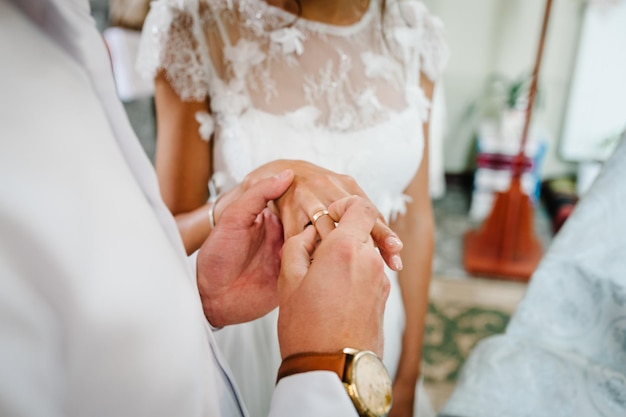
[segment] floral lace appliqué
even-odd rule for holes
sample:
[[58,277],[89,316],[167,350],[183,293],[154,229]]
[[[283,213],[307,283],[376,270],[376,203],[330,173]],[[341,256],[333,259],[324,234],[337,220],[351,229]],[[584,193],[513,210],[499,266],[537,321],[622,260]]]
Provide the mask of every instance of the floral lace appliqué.
[[280,46],[281,51],[284,55],[288,55],[294,53],[301,56],[304,50],[303,41],[305,40],[305,36],[298,28],[288,27],[284,28],[273,31],[270,35],[270,40],[274,43]]
[[387,56],[380,54],[376,54],[370,51],[368,51],[361,54],[361,59],[365,68],[365,74],[368,78],[373,79],[381,78],[391,83],[396,88],[400,88],[403,74],[402,68],[398,62]]
[[261,51],[258,42],[254,41],[250,41],[242,38],[235,46],[229,46],[224,48],[224,56],[226,60],[230,65],[236,79],[243,80],[245,76],[251,68],[261,63],[267,55]]
[[241,114],[244,110],[250,106],[249,96],[245,93],[245,84],[243,80],[233,79],[228,85],[220,80],[216,80],[213,89],[211,97],[211,108],[218,118],[222,118],[225,116],[237,115]]
[[200,111],[195,114],[195,118],[199,125],[199,132],[200,136],[203,140],[208,142],[211,138],[212,134],[214,133],[215,125],[214,119],[212,115],[205,111]]

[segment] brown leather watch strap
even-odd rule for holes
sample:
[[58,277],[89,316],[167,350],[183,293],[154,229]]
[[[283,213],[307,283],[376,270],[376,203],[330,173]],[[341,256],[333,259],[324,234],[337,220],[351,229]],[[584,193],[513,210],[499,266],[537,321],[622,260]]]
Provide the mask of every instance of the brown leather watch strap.
[[346,354],[343,352],[328,353],[310,352],[303,352],[286,357],[282,362],[278,372],[276,383],[282,378],[288,376],[298,373],[322,370],[335,372],[342,381],[343,379],[346,361]]

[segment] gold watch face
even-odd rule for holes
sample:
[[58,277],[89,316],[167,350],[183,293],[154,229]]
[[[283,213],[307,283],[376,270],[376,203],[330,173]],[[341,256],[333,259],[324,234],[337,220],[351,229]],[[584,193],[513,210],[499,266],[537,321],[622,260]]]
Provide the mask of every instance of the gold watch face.
[[351,369],[351,379],[352,385],[356,399],[360,402],[366,415],[375,416],[386,416],[390,410],[392,402],[392,382],[388,373],[382,362],[373,352],[365,351],[361,351],[356,354],[353,361]]

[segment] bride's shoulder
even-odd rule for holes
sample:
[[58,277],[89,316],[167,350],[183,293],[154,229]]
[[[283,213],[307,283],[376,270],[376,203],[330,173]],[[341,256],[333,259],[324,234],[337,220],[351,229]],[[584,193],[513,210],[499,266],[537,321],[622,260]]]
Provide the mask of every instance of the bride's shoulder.
[[441,21],[429,11],[428,7],[421,0],[387,0],[385,3],[385,14],[392,18],[393,23],[414,27],[427,25],[434,21],[441,25]]
[[419,0],[387,0],[385,11],[386,31],[393,33],[400,47],[406,49],[417,50],[422,59],[422,70],[433,80],[438,77],[447,62],[449,53],[447,44],[444,24],[441,19],[431,13],[425,4]]

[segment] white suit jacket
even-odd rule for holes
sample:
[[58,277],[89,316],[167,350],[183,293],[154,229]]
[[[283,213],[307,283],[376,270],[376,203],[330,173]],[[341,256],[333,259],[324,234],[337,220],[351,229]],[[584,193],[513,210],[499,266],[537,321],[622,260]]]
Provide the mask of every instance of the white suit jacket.
[[[0,241],[0,416],[155,417],[238,416],[247,414],[217,350],[202,311],[194,277],[171,215],[161,200],[154,172],[135,136],[117,97],[105,48],[91,18],[87,0],[0,0]],[[285,378],[276,388],[270,414],[274,416],[353,416],[357,415],[338,378],[330,372],[313,372]]]

